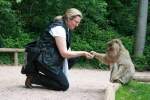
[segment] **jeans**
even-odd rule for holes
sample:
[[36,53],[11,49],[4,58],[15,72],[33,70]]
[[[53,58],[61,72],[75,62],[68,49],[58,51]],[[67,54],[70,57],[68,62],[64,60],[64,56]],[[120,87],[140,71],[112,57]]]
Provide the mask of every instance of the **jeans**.
[[[32,81],[33,84],[36,84],[41,85],[49,89],[60,91],[66,91],[69,87],[69,83],[66,76],[63,72],[62,68],[59,67],[53,68],[46,66],[43,65],[35,61],[33,61],[32,64],[26,72],[26,75],[30,75],[33,76]],[[68,64],[70,70],[74,64],[77,60],[79,58],[74,58],[72,59],[68,59]]]
[[63,90],[61,91],[66,91],[69,87],[69,83],[65,75],[62,70],[62,68],[58,68],[56,69],[60,71],[57,71],[57,74],[56,72],[52,70],[52,68],[45,66],[43,66],[39,64],[36,66],[39,72],[34,74],[33,75],[32,83],[35,84],[42,85],[49,89],[60,91]]

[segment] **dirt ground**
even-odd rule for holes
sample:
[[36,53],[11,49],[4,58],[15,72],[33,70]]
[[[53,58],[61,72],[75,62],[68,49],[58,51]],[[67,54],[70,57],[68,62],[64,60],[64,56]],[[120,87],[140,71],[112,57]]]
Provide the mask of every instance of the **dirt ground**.
[[34,86],[34,88],[33,89],[29,89],[25,88],[24,83],[26,77],[20,73],[21,67],[11,67],[13,66],[7,67],[1,67],[0,65],[0,100],[104,100],[104,96],[105,96],[104,90],[109,83],[109,71],[92,70],[82,69],[74,69],[70,70],[70,86],[69,90],[64,92],[62,91],[55,91],[49,90],[39,86]]

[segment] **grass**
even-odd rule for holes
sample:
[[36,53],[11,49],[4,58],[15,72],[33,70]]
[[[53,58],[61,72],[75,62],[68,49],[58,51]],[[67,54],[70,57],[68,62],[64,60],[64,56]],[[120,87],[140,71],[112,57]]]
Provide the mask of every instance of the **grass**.
[[134,81],[132,81],[127,85],[121,86],[116,93],[116,100],[150,100],[150,84],[138,82]]

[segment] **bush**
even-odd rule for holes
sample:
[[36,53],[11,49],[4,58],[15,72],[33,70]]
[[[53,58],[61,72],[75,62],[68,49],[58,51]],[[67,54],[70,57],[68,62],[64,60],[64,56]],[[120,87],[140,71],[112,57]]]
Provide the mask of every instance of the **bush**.
[[148,65],[146,58],[146,56],[138,56],[140,57],[135,57],[134,60],[135,67],[137,71],[142,71],[146,70],[146,65]]
[[[83,19],[80,25],[77,30],[73,32],[73,37],[72,50],[84,50],[89,51],[93,50],[99,52],[105,52],[106,48],[106,43],[112,39],[116,38],[120,38],[125,46],[130,52],[132,59],[133,57],[134,39],[135,23],[136,18],[135,17],[135,11],[137,4],[136,0],[131,1],[127,0],[90,0],[86,1],[82,0],[44,0],[46,1],[40,0],[17,0],[18,2],[15,0],[0,0],[0,47],[23,48],[25,44],[26,44],[39,36],[39,33],[43,32],[43,31],[48,23],[53,20],[53,17],[64,14],[64,11],[69,8],[74,7],[82,11],[83,15]],[[150,39],[149,34],[147,34],[145,47],[144,52],[144,56],[133,59],[134,63],[136,64],[136,68],[140,70],[149,69],[148,65],[150,62]],[[96,60],[87,60],[83,59],[79,62],[85,64],[85,62],[95,67],[93,68],[99,68],[104,69],[107,67]],[[150,27],[148,26],[146,30],[150,30]],[[8,61],[6,57],[4,62]],[[23,58],[20,58],[21,63]],[[148,25],[149,25],[149,18],[148,20]],[[22,57],[22,54],[19,55]],[[22,29],[23,26],[23,31]]]
[[[108,31],[100,30],[98,29],[96,25],[92,24],[90,27],[92,28],[89,28],[86,30],[90,32],[86,34],[87,33],[77,34],[75,33],[73,37],[72,49],[75,50],[85,50],[90,52],[91,51],[96,51],[101,53],[105,53],[106,49],[106,43],[112,39],[121,37],[117,34],[119,33],[117,33],[111,29],[107,30]],[[108,66],[107,66],[103,64],[97,60],[80,60],[81,65],[82,63],[86,63],[91,64],[92,67],[93,65],[93,68],[102,69],[108,69]]]
[[[32,39],[27,33],[23,33],[16,36],[15,34],[14,36],[12,35],[8,36],[5,40],[4,38],[3,41],[6,49],[7,48],[24,48],[26,44],[32,41]],[[6,53],[8,54],[4,53],[1,53],[0,58],[0,64],[13,64],[13,53]],[[19,63],[21,63],[22,64],[24,60],[24,53],[19,53]],[[33,32],[32,34],[34,34]]]
[[18,17],[16,16],[15,11],[11,9],[11,3],[9,1],[5,0],[0,0],[0,37],[6,37],[11,35],[18,34],[21,30],[21,26],[19,20],[18,22]]
[[13,64],[13,54],[11,53],[6,53],[8,54],[4,53],[1,53],[0,58],[0,64]]
[[136,23],[136,17],[137,1],[135,0],[130,1],[124,0],[106,0],[106,1],[108,4],[108,18],[107,20],[109,21],[109,25],[110,25],[115,28],[116,32],[117,30],[119,34],[120,33],[123,35],[130,35],[130,36],[134,34],[135,33]]
[[119,39],[121,39],[123,44],[125,47],[129,52],[132,57],[134,53],[133,51],[135,50],[133,50],[134,48],[134,38],[131,36],[123,36]]
[[139,71],[150,71],[150,66],[149,68],[150,64],[149,66],[150,62],[150,45],[149,47],[150,41],[150,35],[147,35],[145,45],[144,52],[143,56],[134,57],[133,62],[134,60],[136,70]]
[[[24,46],[28,43],[32,41],[32,38],[26,33],[22,33],[16,36],[12,36],[14,35],[9,36],[5,39],[3,39],[5,47],[10,48],[24,48]],[[33,34],[35,33],[30,33]]]

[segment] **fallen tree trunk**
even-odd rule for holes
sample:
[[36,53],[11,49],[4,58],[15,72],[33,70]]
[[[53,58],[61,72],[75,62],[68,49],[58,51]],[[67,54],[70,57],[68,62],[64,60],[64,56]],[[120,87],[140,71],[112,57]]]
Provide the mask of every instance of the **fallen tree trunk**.
[[137,81],[146,82],[150,82],[150,76],[134,76],[133,79]]

